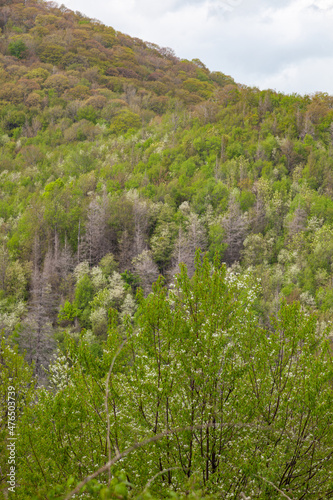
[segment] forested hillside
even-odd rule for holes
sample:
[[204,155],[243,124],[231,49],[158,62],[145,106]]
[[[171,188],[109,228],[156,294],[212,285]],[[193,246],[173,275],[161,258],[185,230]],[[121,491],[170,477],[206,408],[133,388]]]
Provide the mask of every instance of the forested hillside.
[[[332,432],[327,402],[331,400],[331,358],[327,343],[316,335],[330,336],[333,308],[333,97],[322,93],[305,97],[246,87],[221,72],[210,72],[200,60],[180,60],[171,49],[133,38],[53,2],[0,0],[0,324],[2,336],[0,380],[4,388],[11,377],[20,388],[21,440],[20,491],[17,498],[61,498],[67,488],[106,462],[112,455],[136,442],[174,427],[191,427],[180,440],[177,434],[150,448],[150,458],[121,462],[113,490],[90,490],[91,498],[124,498],[140,491],[141,498],[156,498],[143,488],[159,472],[155,494],[160,495],[160,486],[196,498],[216,494],[228,498],[279,498],[279,488],[294,499],[332,498]],[[112,359],[124,339],[136,339],[127,343],[115,365],[117,383],[110,388],[114,415],[106,437],[103,388]],[[216,327],[212,316],[206,332],[191,306],[191,286],[201,309],[202,303],[198,286],[217,291],[207,300],[205,312],[224,318]],[[303,386],[290,409],[287,404],[295,387],[292,377],[309,377],[311,372],[317,383]],[[5,458],[0,460],[1,489],[6,497]],[[209,368],[210,382],[202,375],[208,359],[220,360]],[[0,436],[6,436],[5,410],[1,408]],[[160,355],[153,351],[156,331],[161,332]],[[228,431],[219,434],[214,426],[222,416]],[[221,394],[221,358],[226,367],[225,386]],[[258,432],[277,421],[273,435]],[[273,380],[260,386],[266,367]],[[263,366],[252,365],[256,348]],[[182,419],[180,409],[183,396],[188,413]],[[273,360],[279,351],[279,382]],[[308,411],[298,409],[302,399],[309,402]],[[183,262],[187,269],[174,285]],[[78,420],[66,414],[76,408]],[[196,342],[208,349],[193,351]],[[187,324],[180,326],[185,316],[194,319]],[[306,344],[307,357],[297,353]],[[214,338],[217,331],[223,336],[220,344]],[[200,439],[192,428],[201,425]],[[151,462],[144,470],[139,468],[146,459]],[[272,347],[266,344],[270,334],[274,337]],[[237,296],[243,288],[250,297]],[[179,367],[179,384],[173,385]],[[191,479],[194,469],[201,479]],[[200,369],[191,361],[197,356]],[[292,331],[293,343],[285,332]],[[221,472],[222,462],[230,465]]]

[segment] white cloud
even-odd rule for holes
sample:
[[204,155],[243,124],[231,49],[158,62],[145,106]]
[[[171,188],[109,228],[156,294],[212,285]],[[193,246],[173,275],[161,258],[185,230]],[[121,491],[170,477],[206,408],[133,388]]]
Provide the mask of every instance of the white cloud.
[[331,58],[333,46],[332,21],[333,15],[333,0],[165,0],[161,2],[154,0],[113,0],[107,3],[101,0],[96,0],[92,3],[85,0],[68,0],[66,5],[73,10],[79,10],[91,17],[96,18],[120,31],[160,45],[172,47],[180,58],[199,58],[212,70],[218,70],[233,76],[238,82],[263,88],[268,87],[287,92],[310,93],[318,90],[333,93],[333,68]]

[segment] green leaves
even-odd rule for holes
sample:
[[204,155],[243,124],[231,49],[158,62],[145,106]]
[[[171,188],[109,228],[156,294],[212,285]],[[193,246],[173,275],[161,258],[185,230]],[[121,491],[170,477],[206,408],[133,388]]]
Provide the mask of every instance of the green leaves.
[[[51,299],[48,305],[49,327],[59,340],[64,354],[51,363],[47,388],[37,390],[22,356],[7,341],[1,346],[0,378],[3,386],[14,376],[20,387],[20,498],[59,497],[107,461],[109,440],[112,456],[143,439],[161,434],[160,438],[131,453],[112,467],[110,489],[106,473],[84,487],[87,498],[161,497],[200,498],[208,493],[219,498],[278,498],[280,490],[292,498],[320,498],[332,491],[331,355],[324,331],[333,313],[332,213],[331,98],[323,94],[303,98],[239,86],[229,76],[209,72],[201,61],[179,61],[170,51],[138,41],[75,13],[41,2],[30,6],[8,2],[2,51],[5,63],[0,71],[1,226],[0,323],[20,339],[20,322],[29,309],[32,292],[31,269],[40,271]],[[113,361],[108,404],[110,428],[107,432],[105,401],[106,376]],[[299,297],[302,306],[279,303],[282,294],[290,303]],[[133,296],[140,283],[145,293],[138,293],[139,310]],[[234,266],[229,270],[218,262],[216,255]],[[3,392],[0,429],[4,430],[4,396]],[[204,256],[193,258],[197,247],[208,253]],[[165,276],[150,288],[159,271]],[[320,321],[309,315],[318,308]],[[261,279],[262,289],[259,293],[256,277]],[[36,327],[27,320],[26,331]]]
[[58,316],[58,320],[59,322],[68,321],[70,322],[75,320],[75,319],[78,315],[79,312],[75,304],[72,304],[68,301],[67,300],[62,308],[61,306]]
[[119,113],[112,121],[110,129],[112,133],[117,134],[115,135],[123,134],[131,130],[131,129],[135,130],[139,128],[141,124],[140,118],[137,114],[127,110],[124,111]]
[[[22,414],[32,403],[34,396],[34,386],[36,381],[32,374],[33,370],[19,353],[17,347],[5,338],[2,331],[0,338],[0,466],[2,473],[0,480],[0,494],[4,494],[8,487],[7,480],[10,468],[9,453],[8,445],[14,442],[17,446],[17,439],[20,435],[18,426]],[[16,469],[19,450],[15,446],[14,463]],[[9,438],[15,438],[10,441]]]
[[26,45],[22,39],[18,39],[11,42],[10,42],[8,46],[8,50],[10,54],[11,55],[18,58],[19,59],[23,59],[27,54],[28,49]]
[[[184,265],[169,288],[160,277],[148,297],[138,294],[139,307],[133,324],[128,320],[119,328],[116,310],[111,313],[107,340],[100,358],[95,356],[83,334],[77,346],[68,336],[67,361],[60,357],[52,372],[59,378],[62,369],[67,381],[62,380],[55,395],[42,389],[34,406],[25,410],[21,423],[20,452],[20,473],[27,492],[39,489],[39,484],[66,484],[69,488],[102,466],[99,482],[88,481],[83,490],[93,498],[126,498],[134,494],[143,499],[164,497],[170,490],[175,498],[181,499],[185,491],[192,491],[193,499],[210,495],[215,498],[239,497],[241,493],[258,499],[277,498],[280,490],[292,498],[312,499],[327,495],[332,480],[333,460],[333,397],[331,385],[333,374],[332,358],[326,332],[319,334],[316,317],[304,312],[298,304],[281,304],[278,315],[270,319],[269,327],[263,329],[254,308],[259,286],[250,274],[237,274],[219,263],[217,255],[213,265],[197,252],[194,275],[190,279]],[[106,442],[110,442],[112,465],[110,487],[106,487]],[[108,427],[106,427],[105,381],[109,382],[108,399]],[[106,374],[112,364],[112,371],[106,380]],[[192,479],[196,484],[192,490],[189,483]],[[121,462],[118,455],[125,452]]]

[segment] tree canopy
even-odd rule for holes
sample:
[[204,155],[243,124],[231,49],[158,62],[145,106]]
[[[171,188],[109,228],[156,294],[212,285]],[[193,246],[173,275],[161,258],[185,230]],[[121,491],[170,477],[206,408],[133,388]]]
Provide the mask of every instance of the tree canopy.
[[281,498],[282,492],[289,498],[329,498],[332,491],[333,420],[332,415],[332,356],[327,333],[320,331],[316,316],[305,313],[298,304],[283,304],[267,329],[261,326],[257,306],[260,289],[257,282],[250,274],[242,275],[228,269],[215,258],[214,265],[197,253],[195,271],[191,279],[184,265],[170,287],[160,278],[147,298],[138,292],[138,309],[133,321],[128,314],[122,326],[118,325],[116,309],[111,312],[107,338],[98,354],[84,334],[77,343],[67,336],[65,353],[56,357],[49,367],[49,386],[36,389],[34,402],[26,405],[19,423],[20,433],[18,442],[20,498],[67,498],[74,485],[97,471],[96,480],[87,486],[85,498],[113,498],[116,492],[120,498],[165,498],[170,495],[180,499],[191,490],[194,496],[214,498]]
[[[86,486],[86,495],[104,498],[183,498],[278,498],[284,495],[293,499],[332,498],[331,457],[331,349],[333,305],[333,258],[332,96],[322,93],[302,96],[244,86],[221,72],[211,72],[200,60],[182,60],[171,50],[124,34],[52,1],[0,1],[0,327],[2,332],[0,375],[3,388],[14,378],[18,392],[17,411],[20,457],[18,485],[20,498],[60,498],[108,461],[114,459],[109,486],[108,467]],[[1,437],[6,437],[5,389],[1,389]],[[6,454],[1,454],[0,472],[1,490],[6,494]],[[106,402],[106,383],[111,364]]]

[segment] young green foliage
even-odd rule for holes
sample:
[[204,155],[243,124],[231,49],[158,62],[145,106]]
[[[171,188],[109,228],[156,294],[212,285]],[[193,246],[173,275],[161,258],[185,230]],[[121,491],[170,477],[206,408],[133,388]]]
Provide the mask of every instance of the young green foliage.
[[[22,421],[21,456],[22,498],[29,498],[29,491],[47,491],[48,484],[64,484],[70,474],[77,482],[100,468],[100,485],[107,481],[108,460],[112,459],[111,477],[125,472],[133,493],[141,494],[149,483],[149,490],[154,497],[163,498],[169,490],[185,494],[190,480],[195,482],[197,489],[216,498],[239,498],[241,494],[257,499],[279,499],[279,490],[291,498],[320,498],[330,494],[333,478],[333,404],[331,383],[333,374],[331,351],[325,334],[319,334],[316,316],[306,314],[298,304],[282,304],[278,316],[272,317],[269,329],[261,328],[254,308],[259,290],[255,280],[249,275],[239,275],[197,253],[193,278],[189,278],[184,265],[169,289],[160,277],[147,298],[138,292],[139,307],[133,325],[128,316],[119,328],[116,310],[111,314],[108,335],[101,357],[96,357],[83,336],[78,345],[69,339],[67,356],[72,366],[71,371],[63,364],[67,382],[59,386],[55,394],[42,389],[34,407],[26,411]],[[105,384],[108,380],[108,399],[105,407]]]

